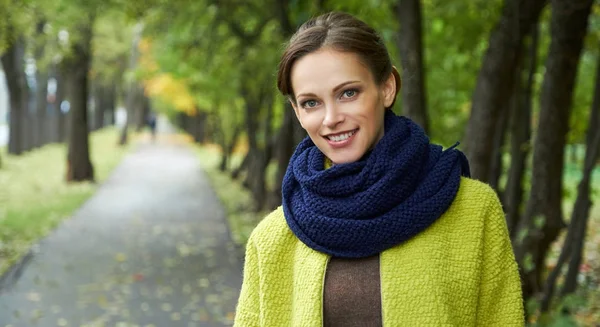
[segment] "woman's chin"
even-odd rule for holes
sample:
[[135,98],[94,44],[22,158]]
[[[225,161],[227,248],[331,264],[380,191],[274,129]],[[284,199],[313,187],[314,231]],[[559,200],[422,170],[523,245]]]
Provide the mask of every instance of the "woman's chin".
[[355,162],[359,160],[362,156],[362,154],[358,153],[355,151],[343,151],[347,153],[334,153],[326,154],[329,159],[335,164],[342,164]]

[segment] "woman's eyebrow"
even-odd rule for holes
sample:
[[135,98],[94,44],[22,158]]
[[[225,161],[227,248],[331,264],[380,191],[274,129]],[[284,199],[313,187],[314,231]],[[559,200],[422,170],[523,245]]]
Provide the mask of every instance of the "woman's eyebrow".
[[[351,81],[347,81],[340,84],[335,87],[334,88],[332,92],[333,93],[335,93],[342,88],[347,85],[360,82],[361,81],[355,80]],[[317,96],[313,93],[302,93],[295,96],[298,98],[302,96],[312,97],[316,97]]]
[[350,81],[344,82],[340,84],[333,89],[333,93],[335,93],[339,90],[345,86],[349,84],[361,82],[357,80],[353,80],[355,81]]

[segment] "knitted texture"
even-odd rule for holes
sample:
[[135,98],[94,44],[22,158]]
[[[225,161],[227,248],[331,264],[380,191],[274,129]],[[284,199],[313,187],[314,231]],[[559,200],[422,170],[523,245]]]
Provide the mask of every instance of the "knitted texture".
[[391,110],[386,110],[384,122],[385,134],[369,154],[357,162],[336,165],[326,170],[324,166],[325,157],[308,137],[298,145],[288,167],[282,184],[283,208],[288,225],[297,237],[311,248],[334,256],[354,258],[371,256],[407,240],[423,231],[445,212],[452,202],[458,189],[461,175],[469,175],[468,163],[464,154],[453,148],[443,151],[441,146],[431,144],[423,129],[407,118],[395,115]]
[[[501,206],[494,191],[483,183],[463,177],[459,190],[450,208],[426,230],[407,241],[380,253],[383,327],[407,326],[524,326],[520,280]],[[308,247],[293,234],[286,223],[283,212],[280,207],[263,220],[252,233],[247,244],[243,283],[236,312],[234,327],[269,326],[322,326],[323,284],[329,256]]]

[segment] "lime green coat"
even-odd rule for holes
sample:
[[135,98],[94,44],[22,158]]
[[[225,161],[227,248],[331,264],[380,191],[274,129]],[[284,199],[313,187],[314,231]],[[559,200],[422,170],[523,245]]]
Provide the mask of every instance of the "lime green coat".
[[[447,212],[425,231],[406,242],[380,253],[380,266],[383,326],[524,326],[523,309],[520,280],[501,206],[494,191],[487,185],[471,179],[463,178],[455,200]],[[236,312],[235,326],[322,326],[323,290],[325,273],[329,256],[311,249],[297,239],[287,226],[282,210],[278,208],[264,219],[252,233],[247,244],[243,283]]]

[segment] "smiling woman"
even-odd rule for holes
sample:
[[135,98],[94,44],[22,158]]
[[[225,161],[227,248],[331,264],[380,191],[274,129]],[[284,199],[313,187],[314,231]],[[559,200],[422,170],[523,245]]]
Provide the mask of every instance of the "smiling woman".
[[519,276],[501,207],[495,192],[488,186],[469,178],[469,166],[464,154],[453,147],[445,150],[431,143],[421,127],[407,118],[395,115],[391,110],[401,85],[400,78],[379,35],[369,26],[351,15],[333,12],[311,19],[299,28],[283,54],[278,73],[278,89],[291,102],[298,120],[309,136],[296,147],[282,184],[283,205],[265,218],[252,233],[247,244],[243,283],[236,314],[235,326],[523,326],[523,309]]
[[292,105],[301,124],[315,144],[322,150],[325,155],[335,163],[345,163],[357,161],[383,137],[383,120],[385,108],[390,107],[396,96],[396,80],[391,72],[381,86],[377,83],[367,66],[362,64],[359,56],[351,52],[342,52],[325,48],[298,59],[291,70],[291,84],[297,95],[291,99]]

